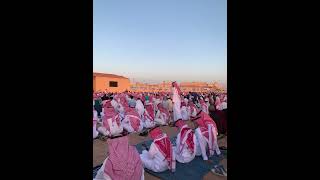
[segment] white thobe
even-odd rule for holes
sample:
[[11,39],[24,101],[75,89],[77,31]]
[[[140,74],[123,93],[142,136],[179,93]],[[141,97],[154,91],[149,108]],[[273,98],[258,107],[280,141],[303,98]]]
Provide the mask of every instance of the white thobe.
[[201,107],[202,111],[206,113],[207,114],[209,114],[209,110],[207,105],[205,104],[206,105],[202,104]]
[[168,119],[167,115],[164,113],[160,113],[162,112],[158,110],[155,117],[155,123],[161,125],[167,125]]
[[206,104],[208,107],[209,109],[210,103],[208,102],[206,102]]
[[109,130],[103,126],[100,126],[97,130],[105,136],[113,136],[121,134],[123,131],[123,127],[120,122],[120,125],[116,124],[118,123],[114,121],[113,123],[112,118],[108,118],[110,119],[107,119],[108,124],[110,128],[110,130]]
[[[110,176],[104,172],[106,161],[107,163],[108,158],[108,156],[103,163],[103,164],[99,170],[98,171],[94,179],[92,180],[112,180]],[[144,180],[144,170],[142,167],[142,171],[141,180]]]
[[96,129],[96,124],[94,124],[93,127],[93,139],[95,139],[98,135],[98,131]]
[[118,102],[114,99],[112,99],[111,104],[114,109],[117,109]]
[[221,104],[221,108],[222,110],[227,109],[227,103],[226,102],[222,102]]
[[[197,146],[195,133],[194,135],[193,133],[194,150],[192,154],[188,147],[187,143],[180,144],[181,136],[181,130],[177,136],[176,143],[176,147],[174,147],[174,151],[176,154],[175,156],[177,161],[181,163],[187,163],[193,160],[195,156],[197,151]],[[187,135],[186,133],[185,138],[187,138],[188,133]],[[187,126],[188,125],[184,125],[183,128]],[[182,148],[182,150],[179,149]],[[185,141],[184,139],[183,141]],[[190,130],[191,132],[191,129]]]
[[155,121],[150,118],[152,117],[148,117],[151,116],[147,113],[149,112],[145,110],[145,113],[149,115],[149,116],[143,116],[143,123],[145,124],[143,124],[145,128],[151,128],[155,126]]
[[[98,135],[99,132],[97,131],[96,127],[96,123],[94,123],[93,126],[93,139],[95,139]],[[93,117],[94,115],[93,119],[97,121],[98,119],[97,111],[94,110],[93,113]]]
[[182,120],[189,120],[189,115],[187,109],[187,107],[186,106],[182,106],[181,108],[181,112]]
[[[196,154],[197,156],[202,155],[203,160],[208,160],[207,154],[206,151],[206,147],[209,146],[210,140],[204,136],[202,134],[199,127],[195,130],[195,134],[197,139],[197,150]],[[214,151],[219,155],[221,154],[217,141],[217,133],[213,125],[208,125],[208,131],[212,131],[213,133],[214,142],[212,145],[213,150],[209,150],[209,154],[211,157],[214,153]]]
[[[125,115],[125,117],[122,122],[121,125],[122,123],[123,128],[127,130],[129,133],[133,132],[141,132],[143,129],[143,123],[140,118],[135,116],[129,115]],[[134,129],[131,125],[130,117],[133,118],[138,118],[140,122],[140,124],[138,130],[136,131]]]
[[141,100],[137,100],[136,103],[136,104],[135,108],[138,113],[140,117],[142,117],[145,110],[143,103],[142,104]]
[[188,99],[186,98],[184,98],[184,101],[187,106],[188,103]]
[[195,117],[197,113],[196,108],[194,107],[191,108],[190,106],[187,108],[189,117]]
[[163,102],[159,99],[154,99],[153,102],[153,107],[156,112],[158,109],[157,105]]
[[124,114],[125,111],[123,105],[120,103],[119,102],[116,108],[117,112],[121,113],[119,114]]
[[[145,168],[146,168],[155,172],[162,172],[168,170],[168,163],[166,159],[165,161],[165,158],[159,150],[155,143],[153,142],[150,147],[149,151],[143,150],[141,155],[140,153],[140,156],[141,160]],[[173,159],[175,162],[175,155],[173,151],[172,156],[173,154]],[[165,138],[163,137],[162,137],[158,139]],[[156,140],[158,140],[157,138]]]
[[173,106],[173,112],[174,118],[173,120],[175,121],[179,119],[182,119],[181,112],[180,106],[181,108],[181,102],[180,97],[176,88],[174,87],[172,88],[173,94],[173,98],[172,98],[174,103]]

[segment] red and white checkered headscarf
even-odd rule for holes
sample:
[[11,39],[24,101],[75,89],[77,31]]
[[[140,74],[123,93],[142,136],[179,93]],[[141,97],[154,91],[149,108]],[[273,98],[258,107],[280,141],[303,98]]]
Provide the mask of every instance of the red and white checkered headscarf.
[[175,124],[180,130],[180,142],[177,143],[180,143],[180,148],[182,148],[178,151],[181,153],[183,148],[183,144],[186,143],[188,148],[191,152],[193,154],[195,148],[193,138],[194,133],[193,132],[191,128],[189,128],[187,124],[182,120],[179,120],[175,122]]
[[218,132],[217,129],[216,123],[214,121],[209,115],[202,111],[200,113],[200,118],[196,120],[196,121],[199,126],[201,132],[203,136],[207,138],[208,140],[211,139],[212,139],[212,142],[209,142],[209,149],[212,149],[214,139],[213,137],[215,136],[212,131],[210,132],[209,133],[208,125],[213,125],[211,126],[215,129],[214,132]]
[[125,113],[130,122],[131,127],[135,130],[133,131],[138,131],[138,130],[140,126],[141,121],[140,116],[136,110],[134,109],[136,108],[133,108],[125,107]]
[[109,156],[107,161],[105,165],[104,172],[113,179],[116,180],[140,180],[142,175],[142,170],[143,166],[141,161],[140,156],[137,150],[134,146],[129,145],[128,138],[127,136],[123,136],[125,137],[121,137],[113,139],[108,139]]
[[145,108],[149,115],[151,116],[151,117],[153,121],[155,117],[153,105],[149,103],[145,105]]
[[111,100],[106,100],[104,103],[103,107],[106,108],[113,108],[112,103],[111,105]]
[[155,144],[159,150],[162,155],[164,156],[168,163],[168,167],[170,171],[171,170],[173,165],[172,160],[173,162],[173,158],[172,153],[173,153],[172,149],[172,145],[170,141],[170,140],[166,134],[162,133],[161,129],[158,127],[157,127],[153,129],[149,132],[151,138],[153,139]]
[[183,93],[182,92],[179,87],[177,83],[178,82],[174,82],[172,83],[173,87],[175,87],[177,90],[179,95]]
[[191,111],[191,113],[192,115],[195,110],[198,115],[199,111],[195,105],[192,101],[189,101],[188,107],[190,107]]
[[103,118],[103,125],[106,129],[110,131],[110,127],[108,121],[108,119],[112,118],[112,122],[116,122],[119,127],[120,125],[120,117],[119,113],[116,112],[114,108],[105,108],[104,113],[105,114]]
[[168,110],[163,107],[162,103],[159,103],[157,106],[158,110],[162,113],[165,113],[168,119],[170,116],[170,114]]

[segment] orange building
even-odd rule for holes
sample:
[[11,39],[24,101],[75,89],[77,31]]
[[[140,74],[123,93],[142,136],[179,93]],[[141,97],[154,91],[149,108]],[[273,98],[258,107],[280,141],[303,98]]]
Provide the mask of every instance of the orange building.
[[129,91],[130,89],[130,81],[128,78],[121,76],[112,74],[98,73],[93,73],[93,90],[95,91],[99,91],[118,92],[123,92],[127,90]]

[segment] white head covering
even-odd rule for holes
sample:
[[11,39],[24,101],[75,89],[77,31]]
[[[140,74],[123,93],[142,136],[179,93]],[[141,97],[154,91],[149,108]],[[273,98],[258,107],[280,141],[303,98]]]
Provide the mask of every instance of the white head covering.
[[221,104],[222,110],[227,109],[227,103],[226,102],[222,102]]

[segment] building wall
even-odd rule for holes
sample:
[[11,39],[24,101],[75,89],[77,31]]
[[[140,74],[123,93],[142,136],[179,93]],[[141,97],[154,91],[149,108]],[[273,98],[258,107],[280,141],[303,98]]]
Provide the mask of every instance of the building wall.
[[[96,76],[95,75],[93,84],[94,86],[94,90],[97,91],[103,91],[107,89],[108,92],[123,92],[127,90],[130,90],[130,83],[129,79],[121,78],[104,77],[102,76]],[[114,81],[118,82],[118,87],[109,87],[109,81]]]

